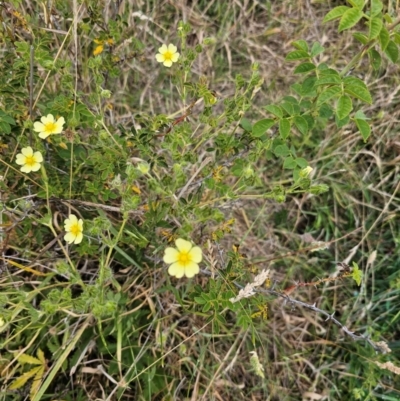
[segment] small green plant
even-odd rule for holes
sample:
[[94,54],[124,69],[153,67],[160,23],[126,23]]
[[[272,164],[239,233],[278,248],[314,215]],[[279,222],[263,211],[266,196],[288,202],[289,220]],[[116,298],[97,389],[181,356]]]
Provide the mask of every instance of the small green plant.
[[[256,61],[247,73],[237,74],[227,96],[214,91],[211,79],[196,73],[199,58],[215,46],[217,38],[205,38],[193,44],[193,29],[187,22],[180,22],[169,41],[157,44],[157,34],[146,36],[148,17],[129,8],[107,17],[99,2],[70,6],[56,1],[50,9],[47,5],[31,4],[41,15],[23,11],[19,1],[3,4],[4,19],[0,109],[1,150],[2,260],[7,271],[0,296],[0,329],[5,362],[0,364],[7,389],[5,399],[17,399],[16,390],[29,386],[29,399],[88,399],[86,395],[101,397],[89,374],[105,378],[104,392],[108,398],[157,399],[195,398],[199,389],[194,380],[182,394],[176,377],[196,377],[210,343],[220,337],[235,337],[226,359],[243,336],[242,348],[250,332],[251,357],[245,359],[252,382],[269,378],[255,349],[263,344],[258,333],[260,321],[273,320],[272,305],[279,302],[323,316],[336,327],[333,343],[343,336],[369,345],[360,359],[372,350],[385,354],[391,350],[376,332],[353,332],[334,312],[334,306],[296,296],[301,289],[325,288],[340,282],[361,291],[367,280],[358,264],[335,263],[341,268],[337,274],[305,279],[289,285],[281,283],[296,278],[289,272],[283,279],[278,267],[266,264],[286,257],[279,254],[261,262],[240,252],[238,246],[227,252],[241,202],[253,202],[257,211],[249,223],[246,212],[247,231],[239,234],[242,242],[267,209],[295,199],[318,199],[329,194],[329,180],[315,174],[317,163],[304,149],[320,146],[314,136],[331,124],[357,131],[365,147],[374,138],[368,106],[374,103],[373,89],[357,72],[366,63],[377,73],[385,62],[397,63],[400,40],[399,22],[380,0],[348,0],[348,5],[335,7],[326,14],[323,23],[339,20],[338,32],[353,31],[357,51],[343,67],[335,63],[321,43],[295,39],[284,60],[295,63],[293,74],[295,82],[279,100],[256,105],[256,96],[265,83]],[[310,246],[287,253],[286,258],[304,251],[320,255],[332,243],[348,237],[346,233],[332,240],[312,241]],[[201,342],[201,351],[189,353],[185,347],[192,339]],[[75,374],[85,384],[81,393],[75,395]],[[206,379],[200,393],[204,400],[211,388]],[[372,365],[388,369],[398,375],[395,365]],[[359,388],[352,387],[354,397],[365,396]],[[222,368],[222,363],[211,379],[212,384]],[[213,14],[216,4],[205,7]],[[132,14],[138,20],[132,29]],[[181,327],[189,315],[193,320]],[[36,365],[27,371],[26,364]],[[10,351],[20,349],[17,356]]]

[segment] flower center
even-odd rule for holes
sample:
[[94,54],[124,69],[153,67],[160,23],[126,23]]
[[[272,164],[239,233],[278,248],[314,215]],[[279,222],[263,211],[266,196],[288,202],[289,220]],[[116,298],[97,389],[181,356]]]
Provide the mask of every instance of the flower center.
[[165,60],[169,60],[172,61],[173,54],[169,51],[166,51],[164,54],[164,56]]
[[188,253],[182,252],[180,252],[179,255],[179,262],[184,265],[188,263],[191,259]]
[[33,155],[31,156],[26,156],[25,163],[26,165],[33,166],[36,162],[34,157]]
[[45,131],[48,132],[52,133],[56,128],[56,124],[52,122],[50,122],[45,125]]
[[72,225],[70,228],[70,232],[76,236],[80,233],[80,228],[78,224],[74,224],[76,225]]

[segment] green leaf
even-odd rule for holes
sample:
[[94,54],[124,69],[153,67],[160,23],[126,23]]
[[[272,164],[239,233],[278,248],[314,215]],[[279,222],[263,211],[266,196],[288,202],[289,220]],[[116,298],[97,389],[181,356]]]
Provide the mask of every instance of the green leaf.
[[369,119],[362,110],[359,110],[355,113],[354,118],[356,119],[367,120]]
[[308,165],[308,163],[306,159],[302,158],[296,158],[295,160],[297,165],[301,168],[302,168],[302,169],[307,167]]
[[294,109],[292,104],[287,102],[283,102],[281,105],[281,106],[285,111],[287,114],[292,115],[294,114]]
[[322,104],[319,111],[319,116],[322,118],[329,118],[334,114],[332,108],[327,104]]
[[385,26],[383,26],[379,34],[379,42],[382,50],[384,51],[386,48],[390,40],[390,36],[388,31]]
[[346,11],[350,9],[349,7],[345,6],[339,6],[334,8],[324,17],[323,22],[324,23],[328,22],[335,19],[340,18]]
[[248,132],[252,132],[252,127],[251,123],[247,118],[243,118],[240,122],[240,125],[244,130]]
[[382,19],[378,17],[374,18],[369,21],[369,38],[370,40],[374,39],[378,37],[383,25]]
[[264,108],[272,114],[278,117],[278,118],[282,118],[283,117],[283,113],[282,109],[278,106],[274,105],[269,105]]
[[393,35],[393,40],[396,44],[400,45],[400,34],[396,32]]
[[290,151],[288,147],[285,145],[279,145],[274,149],[274,154],[275,152],[276,156],[286,157],[290,155]]
[[358,264],[355,262],[353,262],[352,277],[354,279],[358,286],[362,285],[361,284],[362,279],[363,275],[362,271],[359,268]]
[[348,0],[348,1],[352,6],[357,8],[361,10],[362,10],[365,4],[365,0]]
[[5,122],[0,121],[0,132],[6,133],[7,134],[11,133],[11,128],[10,124],[9,124]]
[[365,102],[365,103],[372,104],[372,98],[370,93],[366,86],[362,81],[357,78],[353,77],[346,77],[344,80],[345,87],[344,88],[345,93],[349,94],[354,97],[359,99]]
[[254,124],[252,129],[252,133],[254,137],[261,137],[267,130],[268,129],[274,125],[276,121],[272,119],[264,119],[259,121]]
[[306,78],[301,86],[302,97],[303,96],[309,96],[315,93],[315,84],[317,80],[316,77],[312,76],[311,76],[307,78]]
[[195,297],[194,299],[196,303],[201,304],[205,304],[207,302],[204,298],[200,297]]
[[348,116],[353,108],[352,101],[350,97],[346,95],[342,95],[339,99],[337,104],[336,113],[337,116],[339,120],[341,120]]
[[341,120],[338,119],[336,115],[335,118],[335,122],[338,128],[340,128],[348,124],[350,120],[350,117],[348,116]]
[[382,59],[379,52],[378,52],[374,49],[370,49],[368,53],[369,53],[370,59],[371,64],[375,71],[379,70],[379,69],[381,65]]
[[[309,115],[303,115],[303,118],[307,121],[308,129],[310,130],[314,127],[315,123],[315,121],[313,117]],[[308,108],[310,108],[309,106]]]
[[279,121],[279,131],[281,138],[286,139],[289,135],[291,127],[290,121],[288,119],[284,118]]
[[307,134],[308,130],[308,126],[307,122],[304,118],[300,116],[296,116],[295,118],[294,116],[294,122],[297,128],[303,135]]
[[316,81],[316,85],[324,85],[341,84],[342,80],[339,75],[328,74],[330,75],[323,76]]
[[286,169],[293,169],[297,167],[295,159],[291,156],[287,157],[286,157],[284,161],[283,166]]
[[315,64],[309,62],[305,62],[297,66],[294,71],[295,74],[306,73],[307,73],[315,69],[316,68]]
[[333,86],[323,91],[319,96],[317,102],[317,106],[319,106],[326,102],[330,99],[341,93],[341,88],[338,86]]
[[310,58],[309,53],[303,50],[296,50],[289,53],[288,54],[285,59],[287,61],[293,61],[308,58]]
[[383,7],[381,0],[371,0],[370,13],[371,11],[371,17],[374,17],[378,15],[381,11]]
[[363,13],[360,9],[354,8],[347,10],[343,15],[340,21],[339,26],[339,32],[341,32],[344,30],[349,29],[355,25],[356,25],[359,20],[363,17]]
[[311,53],[311,57],[314,57],[323,52],[326,49],[318,42],[314,42],[312,46]]
[[391,40],[390,40],[385,50],[384,51],[385,53],[392,63],[396,63],[398,59],[399,55],[399,53],[398,46]]
[[308,49],[309,50],[307,42],[304,40],[299,40],[292,42],[292,46],[299,50],[302,50],[308,53]]
[[364,45],[368,43],[368,37],[364,34],[360,32],[354,32],[352,35],[354,38]]
[[364,120],[359,119],[355,119],[355,122],[359,130],[364,141],[365,142],[366,142],[370,135],[371,131],[371,129],[368,123]]

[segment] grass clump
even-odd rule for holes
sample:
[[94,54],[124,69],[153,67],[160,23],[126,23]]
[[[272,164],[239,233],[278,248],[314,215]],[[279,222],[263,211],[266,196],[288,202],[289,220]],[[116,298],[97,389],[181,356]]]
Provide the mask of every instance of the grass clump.
[[2,60],[0,125],[2,132],[2,221],[1,242],[3,270],[0,301],[2,399],[112,400],[117,399],[153,400],[266,399],[275,400],[396,399],[399,363],[396,356],[398,313],[398,184],[397,93],[390,92],[398,77],[397,64],[400,35],[395,5],[352,0],[342,6],[294,5],[290,1],[242,6],[212,2],[176,6],[129,2],[112,4],[55,2],[51,4],[9,2],[2,5],[4,56]]

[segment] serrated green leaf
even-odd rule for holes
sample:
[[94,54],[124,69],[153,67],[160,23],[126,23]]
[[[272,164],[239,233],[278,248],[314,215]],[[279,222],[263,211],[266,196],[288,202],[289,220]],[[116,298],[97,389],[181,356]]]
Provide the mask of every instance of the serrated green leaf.
[[338,86],[334,86],[324,90],[319,96],[317,102],[317,106],[321,106],[322,104],[326,102],[340,93],[341,93],[341,88]]
[[285,118],[284,118],[279,121],[279,131],[281,138],[286,139],[289,135],[291,127],[291,124],[289,120]]
[[382,19],[378,17],[374,18],[372,18],[369,22],[369,38],[370,40],[374,39],[378,37],[383,25]]
[[286,169],[292,169],[296,168],[296,162],[292,156],[288,156],[290,157],[286,157],[284,161],[283,166]]
[[295,74],[306,73],[311,72],[309,71],[315,70],[316,67],[315,64],[309,62],[305,62],[297,66],[294,71]]
[[353,108],[352,101],[350,97],[346,95],[342,95],[339,99],[337,104],[336,113],[337,116],[339,120],[341,120],[348,116]]
[[271,119],[264,119],[255,123],[252,128],[252,135],[255,137],[261,137],[267,130],[275,124],[275,120]]
[[265,109],[274,115],[280,118],[284,117],[283,116],[283,112],[282,109],[278,106],[274,105],[269,105],[265,107]]
[[[308,127],[309,131],[314,127],[315,123],[315,121],[313,117],[309,115],[303,115],[303,117],[307,122]],[[309,106],[308,108],[310,108]]]
[[18,362],[22,364],[29,363],[27,364],[40,365],[43,363],[40,360],[32,356],[25,354],[21,354],[18,358]]
[[345,6],[338,6],[329,11],[328,14],[324,17],[323,22],[324,23],[328,22],[330,21],[341,17],[346,11],[350,9],[349,7]]
[[364,141],[365,142],[366,142],[370,135],[371,131],[371,129],[368,123],[364,120],[359,119],[355,119],[355,122],[359,130]]
[[316,81],[316,85],[324,85],[341,84],[342,80],[340,77],[341,76],[335,75],[330,74],[325,76],[323,76]]
[[388,31],[385,26],[383,26],[379,34],[379,42],[382,50],[384,51],[386,48],[390,40],[390,36]]
[[374,17],[378,15],[381,11],[383,7],[381,0],[371,0],[371,4],[370,9],[371,13],[371,17]]
[[312,76],[311,76],[307,78],[306,78],[301,86],[302,92],[302,96],[309,96],[314,93],[315,93],[315,89],[316,77]]
[[11,133],[11,128],[10,124],[9,124],[5,122],[0,121],[0,132],[8,134]]
[[287,102],[283,102],[282,104],[281,102],[281,107],[284,109],[287,114],[291,115],[295,114],[294,113],[293,105],[292,104]]
[[368,37],[364,34],[360,32],[355,32],[351,34],[357,40],[364,45],[368,43]]
[[11,125],[16,125],[16,123],[14,119],[11,116],[4,114],[0,116],[0,121],[3,121]]
[[345,92],[353,97],[357,98],[368,104],[372,104],[372,99],[371,95],[369,91],[359,86],[355,85],[347,85],[344,90]]
[[12,382],[8,388],[10,390],[15,390],[20,388],[25,385],[26,382],[31,378],[36,375],[38,371],[42,370],[42,366],[33,367],[30,371],[26,372]]
[[294,116],[294,123],[299,131],[304,135],[307,134],[308,130],[308,126],[307,122],[304,118],[300,116],[296,116],[295,118]]
[[289,53],[288,54],[285,59],[287,61],[292,61],[299,60],[307,58],[310,58],[310,56],[307,51],[301,50],[296,50]]
[[384,51],[385,53],[392,63],[396,63],[398,59],[399,55],[399,53],[398,46],[391,40],[389,40],[388,44],[385,50]]
[[302,169],[307,167],[308,165],[308,163],[306,159],[302,158],[297,158],[295,159],[297,166],[298,166]]
[[354,8],[347,10],[343,15],[340,21],[339,26],[339,30],[337,31],[341,32],[344,30],[349,29],[355,25],[356,25],[363,16],[363,12],[360,9]]
[[370,49],[369,53],[370,59],[371,64],[375,71],[379,70],[379,69],[381,65],[382,59],[379,53],[374,49]]
[[314,42],[311,49],[311,57],[314,57],[322,53],[325,49],[319,42]]
[[356,77],[352,76],[348,76],[343,79],[344,86],[345,85],[355,85],[363,88],[367,90],[369,90],[368,89],[365,83],[360,79]]
[[353,265],[352,272],[352,278],[354,279],[358,286],[362,285],[361,284],[362,279],[363,275],[362,271],[359,268],[358,264],[355,262],[353,262],[352,265]]
[[355,113],[354,118],[356,119],[367,120],[369,119],[362,110],[359,110]]
[[309,50],[307,42],[304,40],[299,40],[292,42],[292,46],[299,50],[302,50],[308,53],[308,49]]
[[279,145],[274,149],[274,154],[275,152],[276,156],[286,157],[290,155],[290,151],[289,148],[285,145]]
[[348,1],[352,6],[357,8],[361,10],[362,10],[365,4],[365,0],[348,0]]
[[319,110],[319,116],[322,118],[329,118],[334,114],[332,109],[331,106],[325,103],[326,104],[322,104]]
[[338,119],[336,115],[335,116],[335,122],[338,128],[340,128],[348,124],[350,120],[350,117],[348,116],[345,118],[341,120]]

